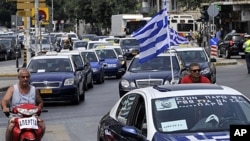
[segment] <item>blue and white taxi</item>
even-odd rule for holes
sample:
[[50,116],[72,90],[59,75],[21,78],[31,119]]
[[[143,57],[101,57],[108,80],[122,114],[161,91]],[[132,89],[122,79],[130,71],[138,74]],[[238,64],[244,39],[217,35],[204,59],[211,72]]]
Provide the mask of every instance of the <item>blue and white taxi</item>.
[[136,89],[129,92],[119,99],[107,114],[102,117],[98,125],[97,140],[100,141],[108,141],[112,140],[117,141],[186,141],[230,141],[230,125],[249,125],[250,121],[250,100],[242,93],[232,88],[225,86],[214,84],[178,84],[176,85],[159,85],[151,87]]
[[125,73],[126,69],[122,63],[121,59],[120,59],[118,54],[116,52],[114,48],[112,48],[103,46],[101,47],[97,47],[95,50],[95,51],[99,57],[99,58],[104,59],[104,64],[106,67],[104,68],[105,72],[105,76],[116,76],[116,78],[121,78],[124,73]]
[[30,83],[36,87],[40,92],[42,99],[46,102],[71,102],[75,104],[79,104],[81,100],[85,100],[84,77],[82,77],[83,65],[77,64],[81,59],[80,55],[68,54],[70,55],[60,55],[60,56],[56,53],[53,54],[47,51],[47,55],[41,56],[35,56],[31,58],[27,65],[27,68],[31,73]]

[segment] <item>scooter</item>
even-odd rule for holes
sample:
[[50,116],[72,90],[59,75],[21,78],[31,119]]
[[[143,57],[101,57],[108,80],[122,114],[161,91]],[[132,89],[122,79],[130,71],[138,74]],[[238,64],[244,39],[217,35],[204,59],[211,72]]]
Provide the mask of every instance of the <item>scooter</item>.
[[[41,113],[42,112],[47,112],[47,110],[43,110],[43,111],[37,106],[32,104],[21,104],[21,105],[14,107],[10,112],[17,116],[15,116],[15,119],[11,122],[15,123],[15,125],[13,129],[13,141],[40,141],[42,137],[42,131],[41,127],[38,126],[39,117]],[[7,117],[9,114],[9,113],[5,113]]]

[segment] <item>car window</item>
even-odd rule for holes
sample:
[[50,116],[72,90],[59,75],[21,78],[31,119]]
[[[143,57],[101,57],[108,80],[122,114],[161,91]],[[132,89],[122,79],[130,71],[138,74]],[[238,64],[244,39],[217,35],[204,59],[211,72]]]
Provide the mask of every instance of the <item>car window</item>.
[[96,56],[94,52],[83,52],[82,55],[86,58],[87,58],[89,62],[98,62],[97,56]]
[[124,124],[126,124],[128,119],[129,113],[131,112],[133,104],[135,103],[136,94],[131,94],[129,95],[128,95],[122,98],[122,99],[118,107],[117,113],[116,114],[118,121],[119,121]]
[[232,35],[227,35],[224,40],[227,41],[232,40]]
[[129,46],[134,45],[139,45],[138,41],[135,39],[127,39],[125,40],[126,39],[120,41],[121,43],[121,45],[131,45]]
[[74,47],[76,48],[81,47],[86,47],[87,46],[87,42],[76,42]]
[[[212,96],[208,96],[204,95],[196,96],[188,95],[190,96],[185,96],[164,98],[152,100],[152,106],[154,121],[157,130],[161,132],[179,132],[183,131],[192,132],[202,132],[211,130],[220,130],[225,131],[225,130],[229,131],[230,124],[249,124],[249,118],[250,104],[244,97],[240,96],[216,95]],[[240,107],[244,107],[243,109]]]
[[207,62],[208,60],[208,59],[204,51],[203,50],[201,51],[179,51],[178,54],[181,58],[183,60],[188,63],[193,62]]
[[118,56],[119,55],[123,55],[121,48],[115,48],[115,50]]
[[49,72],[71,72],[72,70],[72,65],[70,65],[70,60],[66,58],[56,58],[52,59],[52,58],[50,59],[37,59],[31,60],[31,61],[28,66],[28,70],[32,73],[36,73]]
[[238,35],[237,36],[233,36],[233,40],[235,41],[239,41],[244,40],[244,36]]
[[76,67],[81,66],[83,66],[83,62],[81,56],[79,55],[72,55],[72,59],[74,63],[75,68]]
[[[171,63],[170,56],[157,56],[159,57],[150,60],[144,63],[139,63],[139,58],[134,58],[131,63],[128,70],[133,72],[140,71],[171,71]],[[180,69],[179,64],[176,57],[172,57],[172,60],[173,70],[178,70]]]

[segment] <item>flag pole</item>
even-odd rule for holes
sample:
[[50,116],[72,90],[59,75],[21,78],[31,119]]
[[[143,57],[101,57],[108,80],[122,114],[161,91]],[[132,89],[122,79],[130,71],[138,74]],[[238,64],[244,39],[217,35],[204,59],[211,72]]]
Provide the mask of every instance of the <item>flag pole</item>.
[[[170,84],[174,83],[173,82],[174,77],[173,68],[172,56],[172,52],[171,49],[172,49],[170,45],[171,45],[170,40],[170,35],[169,28],[167,28],[167,32],[168,36],[167,38],[167,42],[170,48],[170,60],[171,72],[171,76],[172,78]],[[167,11],[168,13],[167,9],[166,0],[164,0],[164,9],[166,17],[168,15]]]

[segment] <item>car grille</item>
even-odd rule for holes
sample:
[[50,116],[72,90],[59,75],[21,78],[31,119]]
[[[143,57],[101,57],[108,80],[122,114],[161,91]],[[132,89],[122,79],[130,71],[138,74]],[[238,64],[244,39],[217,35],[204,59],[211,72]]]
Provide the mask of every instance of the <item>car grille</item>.
[[52,88],[56,88],[60,87],[60,83],[62,82],[59,81],[45,81],[41,82],[32,82],[31,84],[36,87],[39,88],[48,87]]
[[136,80],[136,84],[138,88],[142,88],[152,86],[158,85],[162,85],[163,84],[163,80],[161,79],[139,79],[141,80]]

